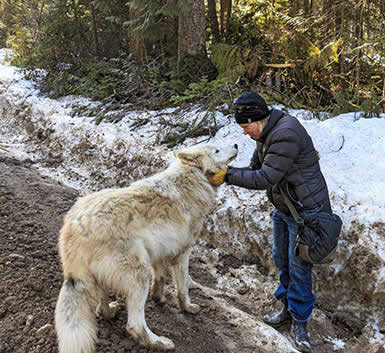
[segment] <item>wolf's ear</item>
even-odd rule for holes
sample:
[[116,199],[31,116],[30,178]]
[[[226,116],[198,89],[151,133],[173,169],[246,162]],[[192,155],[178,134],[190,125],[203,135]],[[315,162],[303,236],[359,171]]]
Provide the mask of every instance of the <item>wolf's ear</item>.
[[180,152],[176,152],[174,153],[175,157],[179,159],[183,164],[186,164],[191,166],[200,167],[200,155],[199,155],[195,153],[183,152],[184,151]]

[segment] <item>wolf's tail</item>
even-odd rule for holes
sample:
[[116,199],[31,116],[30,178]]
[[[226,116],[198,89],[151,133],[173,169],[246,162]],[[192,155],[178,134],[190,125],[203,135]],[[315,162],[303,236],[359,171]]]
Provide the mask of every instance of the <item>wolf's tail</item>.
[[63,283],[56,306],[55,315],[55,323],[58,340],[59,350],[60,353],[90,353],[94,352],[97,335],[96,316],[94,311],[89,303],[89,295],[92,290],[87,286],[87,282],[80,280],[67,279]]

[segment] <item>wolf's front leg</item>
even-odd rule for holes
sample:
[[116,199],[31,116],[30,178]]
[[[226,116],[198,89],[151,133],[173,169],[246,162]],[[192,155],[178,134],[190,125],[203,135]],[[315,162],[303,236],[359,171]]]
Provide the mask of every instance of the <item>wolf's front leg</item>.
[[191,280],[189,274],[189,260],[191,249],[189,249],[180,255],[179,255],[172,267],[173,278],[176,286],[177,293],[177,297],[181,310],[184,310],[190,313],[197,313],[200,309],[199,305],[195,304],[191,304],[189,293],[189,288],[191,284]]

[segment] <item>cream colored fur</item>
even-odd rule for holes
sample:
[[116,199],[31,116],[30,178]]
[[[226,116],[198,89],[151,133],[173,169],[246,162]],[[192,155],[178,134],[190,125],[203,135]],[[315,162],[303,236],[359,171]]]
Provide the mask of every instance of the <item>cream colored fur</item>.
[[206,178],[225,166],[237,155],[236,146],[220,148],[210,145],[198,145],[175,153],[175,160],[166,170],[151,177],[134,183],[127,188],[102,190],[79,199],[65,217],[59,240],[59,249],[64,275],[64,281],[56,306],[55,321],[60,353],[94,353],[97,334],[96,314],[109,319],[116,314],[117,304],[107,302],[109,291],[125,296],[128,315],[126,330],[141,344],[156,349],[174,349],[174,344],[170,339],[157,336],[148,328],[145,320],[144,309],[152,278],[152,296],[159,301],[164,302],[165,265],[171,266],[180,308],[188,312],[195,313],[199,311],[199,306],[191,303],[188,291],[191,281],[188,272],[189,258],[191,247],[199,236],[206,216],[214,209],[216,188],[210,185]]

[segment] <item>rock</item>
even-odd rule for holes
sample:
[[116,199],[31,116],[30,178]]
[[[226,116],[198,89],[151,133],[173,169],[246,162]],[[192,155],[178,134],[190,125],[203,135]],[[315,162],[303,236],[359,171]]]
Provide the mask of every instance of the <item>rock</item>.
[[24,333],[28,332],[30,329],[34,320],[34,316],[32,315],[28,315],[26,321],[25,326],[23,330]]
[[246,283],[241,283],[238,288],[237,291],[238,293],[242,295],[247,293],[249,290],[249,289]]
[[379,330],[383,335],[385,332],[385,318],[381,317],[379,320],[378,324]]
[[17,303],[17,298],[15,296],[11,295],[7,297],[6,297],[4,301],[4,303],[8,306],[12,306],[16,301]]
[[353,347],[352,351],[359,353],[363,352],[368,353],[385,353],[385,348],[384,350],[385,343],[385,339],[383,335],[379,334],[375,328],[374,329],[373,323],[369,323],[362,329],[362,335],[357,339],[356,343]]
[[11,254],[7,257],[11,258],[24,259],[25,259],[25,257],[21,255],[14,253],[12,254]]
[[36,331],[36,335],[50,335],[54,333],[54,326],[51,324],[47,324],[43,326]]
[[26,321],[26,326],[31,326],[33,322],[34,318],[34,316],[32,315],[28,315]]

